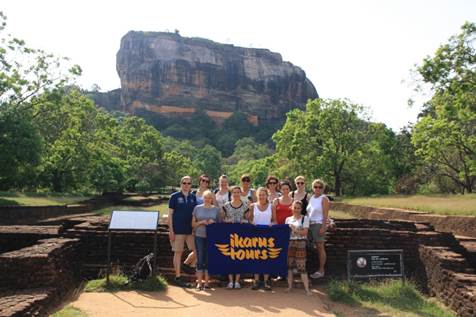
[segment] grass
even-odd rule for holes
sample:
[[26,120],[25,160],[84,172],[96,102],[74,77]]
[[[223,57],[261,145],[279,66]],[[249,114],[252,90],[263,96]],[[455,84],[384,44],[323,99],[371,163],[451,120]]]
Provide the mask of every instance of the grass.
[[52,315],[52,317],[87,317],[87,314],[75,307],[71,306],[66,306],[61,310]]
[[162,204],[154,205],[145,207],[137,206],[130,206],[122,205],[103,208],[96,211],[97,215],[109,215],[114,211],[118,211],[122,210],[129,211],[160,211],[160,216],[163,217],[168,214],[168,206],[167,202]]
[[476,216],[476,194],[467,194],[465,195],[431,195],[385,196],[372,197],[350,198],[343,199],[343,202],[351,204],[362,205],[376,207],[382,207],[397,208],[428,212],[446,215],[465,215]]
[[332,281],[327,287],[327,292],[330,298],[334,301],[342,302],[352,306],[363,306],[363,307],[377,310],[382,313],[389,314],[396,317],[415,317],[419,316],[430,317],[456,317],[454,313],[433,299],[428,299],[421,294],[413,283],[409,282],[404,283],[398,280],[387,280],[387,281],[364,283],[350,283],[346,281]]
[[88,196],[74,195],[70,194],[58,193],[32,193],[10,192],[0,192],[0,206],[11,205],[21,205],[36,206],[59,205],[72,204],[91,198]]
[[109,286],[106,282],[106,278],[98,279],[89,281],[86,286],[85,289],[86,292],[113,292],[131,290],[152,291],[164,291],[167,287],[167,283],[165,279],[161,276],[157,276],[154,278],[149,278],[143,281],[128,283],[128,278],[124,275],[110,275],[110,282]]
[[331,210],[329,213],[329,217],[333,219],[355,219],[356,217],[349,213],[343,211],[337,210]]

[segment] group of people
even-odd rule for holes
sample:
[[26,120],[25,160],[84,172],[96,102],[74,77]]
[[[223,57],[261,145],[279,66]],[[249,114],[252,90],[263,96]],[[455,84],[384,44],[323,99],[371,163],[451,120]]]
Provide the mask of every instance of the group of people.
[[[287,291],[291,291],[293,284],[293,277],[295,273],[300,273],[306,294],[310,294],[308,274],[306,268],[306,243],[314,243],[318,251],[319,267],[309,277],[314,278],[323,278],[326,259],[326,254],[324,245],[326,233],[329,222],[329,199],[324,195],[325,183],[319,179],[312,181],[312,194],[306,191],[304,176],[297,176],[294,181],[296,189],[292,190],[291,183],[286,180],[280,181],[274,176],[268,176],[265,186],[256,189],[251,188],[251,179],[249,175],[242,175],[240,186],[230,186],[226,175],[220,176],[217,189],[213,191],[210,188],[211,179],[208,175],[204,174],[199,177],[199,188],[192,192],[192,180],[190,176],[181,177],[180,190],[172,194],[169,201],[169,237],[174,255],[173,261],[175,273],[175,281],[178,286],[188,286],[181,278],[181,272],[196,266],[197,282],[196,289],[201,290],[210,288],[209,283],[206,226],[217,222],[234,223],[247,223],[257,225],[264,225],[287,224],[290,228],[290,240],[288,250],[288,286]],[[261,283],[259,274],[255,274],[252,289],[257,291],[261,286],[266,290],[271,290],[268,273],[263,275]],[[240,289],[240,274],[228,275],[228,289]],[[185,244],[191,252],[182,264],[182,257]]]

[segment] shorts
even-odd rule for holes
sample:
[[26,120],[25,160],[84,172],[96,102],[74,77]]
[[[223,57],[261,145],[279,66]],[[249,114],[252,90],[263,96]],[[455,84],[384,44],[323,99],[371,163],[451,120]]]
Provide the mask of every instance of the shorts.
[[296,269],[298,273],[302,274],[306,274],[306,240],[304,239],[302,240],[290,240],[288,250],[288,257],[287,262],[289,270]]
[[325,233],[321,235],[319,232],[323,225],[324,224],[318,223],[313,223],[315,224],[310,224],[309,231],[309,235],[310,235],[313,242],[325,242],[326,238],[326,233]]
[[170,241],[172,247],[172,251],[176,252],[180,252],[184,251],[184,247],[185,243],[186,242],[188,250],[193,251],[195,250],[194,236],[191,234],[185,235],[187,234],[177,234],[175,235],[175,239],[174,241]]

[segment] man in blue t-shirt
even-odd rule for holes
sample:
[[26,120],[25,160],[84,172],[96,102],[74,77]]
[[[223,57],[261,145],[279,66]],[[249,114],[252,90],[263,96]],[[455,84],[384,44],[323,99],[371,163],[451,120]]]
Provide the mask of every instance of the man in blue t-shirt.
[[196,196],[191,193],[191,188],[192,180],[190,176],[184,176],[181,180],[181,190],[172,194],[169,201],[169,213],[168,217],[169,231],[169,237],[174,255],[173,263],[176,275],[175,280],[176,284],[183,286],[188,286],[181,278],[181,260],[185,242],[186,242],[189,250],[193,251],[195,250],[194,239],[192,233],[192,228],[191,224],[192,220],[192,214],[195,206],[197,205]]

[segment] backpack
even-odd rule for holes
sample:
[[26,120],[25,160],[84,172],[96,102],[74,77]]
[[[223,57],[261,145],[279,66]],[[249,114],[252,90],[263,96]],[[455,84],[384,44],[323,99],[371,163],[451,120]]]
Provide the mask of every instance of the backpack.
[[134,266],[128,278],[129,281],[133,282],[141,280],[144,280],[148,278],[152,275],[152,265],[151,263],[153,259],[154,255],[154,253],[149,253],[149,254],[140,259]]

